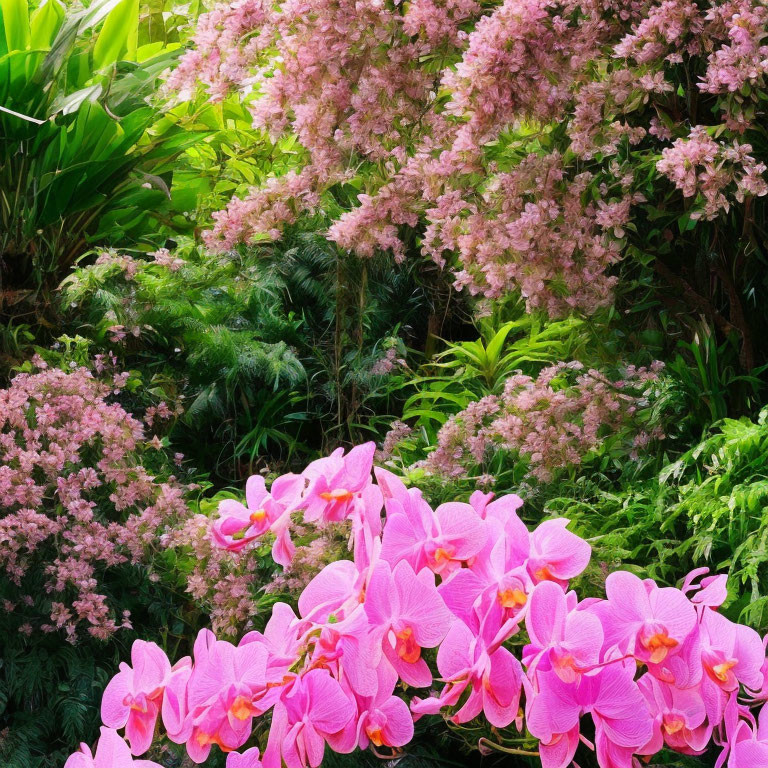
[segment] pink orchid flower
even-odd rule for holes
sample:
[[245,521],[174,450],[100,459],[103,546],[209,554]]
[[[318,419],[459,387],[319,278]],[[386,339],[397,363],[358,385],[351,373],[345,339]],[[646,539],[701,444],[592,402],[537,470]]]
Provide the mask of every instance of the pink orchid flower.
[[102,721],[109,728],[119,729],[125,727],[132,754],[139,755],[147,751],[151,744],[157,718],[162,705],[163,692],[171,673],[171,665],[165,653],[154,643],[135,640],[131,650],[132,667],[121,662],[118,674],[109,682],[103,696],[101,708]]
[[326,622],[332,613],[336,619],[344,616],[346,611],[356,608],[361,602],[364,580],[355,563],[349,560],[337,560],[326,565],[307,585],[300,596],[298,602],[299,612],[302,618],[316,622]]
[[[587,611],[575,610],[575,604],[569,611],[568,600],[561,587],[553,582],[546,581],[538,584],[532,592],[526,618],[526,626],[531,643],[523,650],[523,659],[528,669],[529,676],[540,670],[544,671],[553,670],[563,682],[570,683],[576,681],[583,672],[587,672],[599,662],[603,639],[602,626],[598,617]],[[571,592],[573,604],[576,597]]]
[[227,755],[226,768],[262,768],[262,763],[260,759],[260,752],[258,747],[253,747],[242,753],[232,752]]
[[361,697],[350,689],[347,694],[356,701],[357,713],[342,731],[329,737],[328,742],[333,750],[340,753],[348,752],[355,748],[367,749],[370,745],[375,753],[378,748],[396,749],[405,745],[412,739],[414,731],[413,718],[407,705],[402,699],[393,694],[398,678],[397,673],[388,663],[381,663],[377,669],[377,683],[375,696]]
[[660,751],[665,745],[683,754],[700,754],[705,750],[711,736],[712,729],[706,721],[706,711],[700,687],[681,689],[660,680],[647,673],[638,682],[638,686],[648,703],[651,715],[654,719],[652,740],[643,748],[643,754],[654,754]]
[[523,681],[522,666],[509,650],[500,645],[506,633],[498,631],[501,609],[494,600],[475,616],[475,622],[471,628],[462,621],[455,621],[438,650],[437,663],[440,674],[447,684],[439,697],[424,700],[414,699],[410,708],[416,715],[437,713],[442,707],[456,705],[465,691],[469,690],[469,697],[451,719],[456,723],[468,722],[483,712],[492,726],[504,728],[517,718]]
[[413,498],[407,507],[397,500],[387,502],[387,524],[384,530],[381,557],[393,566],[402,560],[407,560],[416,573],[426,567],[442,576],[447,576],[479,553],[486,541],[487,535],[484,523],[469,504],[453,502],[440,505],[433,513],[428,504],[419,498]]
[[601,668],[595,675],[583,675],[577,682],[566,683],[555,672],[542,672],[538,675],[535,687],[528,686],[526,714],[528,729],[541,741],[540,748],[543,764],[549,768],[563,768],[571,762],[578,742],[575,736],[581,714],[590,713],[594,721],[599,764],[604,768],[631,768],[633,754],[640,752],[652,737],[652,722],[646,701],[634,681],[634,665],[617,662]]
[[326,742],[336,734],[340,733],[354,716],[356,711],[356,705],[344,692],[339,684],[325,669],[313,669],[298,677],[275,705],[267,747],[263,757],[264,768],[281,768],[283,762],[287,768],[317,768],[322,761]]
[[194,668],[187,685],[187,704],[189,713],[187,717],[185,739],[189,756],[197,763],[206,761],[214,743],[227,752],[237,749],[246,742],[251,732],[252,718],[266,710],[260,700],[266,691],[267,651],[262,643],[245,642],[236,647],[225,641],[217,641],[209,631],[203,630],[198,636],[194,650]]
[[189,736],[191,725],[187,726],[188,720],[187,686],[192,672],[192,663],[190,657],[185,657],[172,667],[169,680],[166,686],[163,698],[161,711],[163,724],[170,739],[178,744],[184,743]]
[[639,661],[651,665],[658,665],[666,661],[668,656],[678,653],[696,625],[696,613],[694,607],[680,590],[673,588],[659,588],[652,581],[644,582],[635,575],[625,571],[618,571],[609,575],[606,581],[606,594],[609,602],[599,606],[598,614],[602,620],[607,653],[616,648],[618,653],[632,655]]
[[468,624],[472,623],[471,615],[481,601],[497,600],[504,610],[503,620],[514,619],[518,622],[523,619],[532,583],[526,570],[522,566],[526,556],[520,558],[510,552],[509,541],[500,521],[492,518],[485,521],[487,539],[483,548],[473,560],[470,567],[456,571],[443,581],[439,588],[439,592],[454,615]]
[[131,751],[126,743],[113,728],[101,727],[101,735],[97,747],[95,757],[86,743],[81,744],[80,750],[71,755],[65,763],[64,768],[162,768],[158,763],[147,760],[133,760]]
[[591,547],[587,542],[575,534],[567,530],[568,520],[564,518],[543,521],[530,535],[530,552],[526,565],[532,579],[536,582],[551,580],[566,588],[568,581],[582,573],[586,567],[591,557]]
[[320,520],[333,521],[341,521],[350,516],[356,499],[372,484],[371,474],[374,454],[376,449],[374,441],[352,448],[345,456],[342,448],[337,449],[330,456],[319,459],[309,464],[302,474],[310,482],[303,503],[306,521],[311,522]]
[[714,725],[719,724],[723,718],[729,696],[738,690],[740,683],[752,691],[759,691],[763,684],[763,665],[766,657],[763,644],[757,632],[746,626],[734,623],[715,611],[708,609],[702,612],[700,624],[701,650],[701,662],[704,672],[701,678],[701,686],[709,720]]
[[369,620],[377,635],[387,658],[399,675],[406,683],[419,687],[429,686],[432,681],[432,674],[421,655],[422,649],[435,647],[442,641],[450,626],[452,617],[435,586],[433,574],[426,569],[417,575],[407,561],[401,561],[392,569],[387,561],[381,560],[375,566],[366,591],[364,607]]
[[753,729],[746,721],[739,721],[730,748],[730,755],[728,761],[728,768],[759,768],[763,766],[768,766],[768,708],[763,707],[759,715],[757,728]]
[[271,491],[267,491],[264,478],[258,474],[249,478],[246,484],[246,506],[233,499],[225,499],[219,503],[219,517],[212,526],[211,535],[217,545],[230,551],[239,551],[268,531],[279,520],[289,514],[299,502],[304,485],[304,479],[297,475],[285,475],[278,478],[273,482]]
[[309,657],[310,667],[327,668],[334,672],[336,677],[346,679],[355,693],[362,696],[371,696],[375,694],[377,682],[376,668],[381,659],[381,644],[371,632],[368,619],[362,605],[358,605],[358,609],[351,613],[342,621],[324,626],[320,630],[319,636],[312,639],[313,649]]
[[[692,593],[690,601],[700,609],[707,607],[718,609],[727,599],[727,574],[708,576],[709,569],[705,567],[691,571],[686,577],[681,590],[684,594]],[[704,576],[697,585],[693,582],[700,576]]]

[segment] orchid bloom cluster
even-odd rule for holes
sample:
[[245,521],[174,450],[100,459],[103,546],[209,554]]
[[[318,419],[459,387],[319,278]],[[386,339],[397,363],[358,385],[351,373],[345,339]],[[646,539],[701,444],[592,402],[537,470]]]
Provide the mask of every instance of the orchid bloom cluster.
[[[98,583],[105,570],[124,563],[146,565],[152,545],[158,545],[160,532],[188,516],[186,489],[167,469],[159,470],[166,463],[159,438],[148,439],[147,426],[108,398],[124,386],[125,374],[115,372],[107,361],[97,360],[95,366],[103,371],[98,379],[83,366],[69,371],[50,367],[37,356],[38,372],[18,374],[6,389],[0,391],[0,571],[10,584],[1,608],[5,615],[16,618],[21,633],[62,631],[74,642],[79,629],[99,638],[107,638],[119,628],[130,626],[130,614],[117,615]],[[171,413],[163,402],[154,407],[149,422],[158,422]]]
[[[184,745],[193,762],[205,763],[214,745],[227,754],[227,768],[318,768],[327,747],[340,753],[369,748],[381,756],[395,756],[412,739],[415,719],[439,714],[455,726],[479,719],[525,746],[537,742],[543,768],[567,768],[580,745],[595,750],[601,768],[634,768],[638,756],[652,756],[664,747],[695,756],[714,742],[731,768],[768,766],[768,724],[762,714],[758,723],[749,707],[768,699],[768,665],[762,640],[754,630],[729,620],[717,610],[727,597],[725,576],[706,576],[706,569],[691,573],[681,588],[663,587],[621,570],[606,577],[606,599],[580,599],[568,584],[588,566],[591,546],[567,528],[567,519],[546,519],[530,532],[518,515],[522,499],[475,492],[468,503],[448,502],[433,510],[416,488],[408,488],[390,471],[373,467],[374,445],[370,443],[313,462],[301,474],[278,477],[268,491],[261,478],[250,480],[245,503],[223,503],[211,534],[220,546],[233,550],[254,546],[269,531],[274,537],[274,556],[285,564],[291,558],[291,526],[298,517],[318,526],[349,520],[352,558],[329,563],[309,584],[298,599],[298,614],[286,603],[277,603],[263,632],[248,632],[236,646],[202,629],[192,654],[173,665],[157,645],[136,640],[131,659],[108,684],[102,703],[103,735],[94,756],[86,745],[68,759],[66,768],[127,767],[150,748],[159,719],[171,741]],[[593,721],[593,742],[580,732],[586,716]],[[407,700],[398,684],[419,690]],[[437,675],[426,659],[436,658]],[[115,733],[124,728],[127,745]],[[156,763],[136,761],[143,768]]]
[[255,124],[276,137],[297,135],[309,158],[297,168],[233,199],[206,237],[210,247],[225,250],[240,242],[275,239],[304,212],[318,211],[327,188],[352,179],[361,190],[357,205],[331,224],[327,236],[341,247],[366,257],[385,250],[403,260],[415,229],[424,255],[453,269],[457,287],[488,297],[518,289],[530,306],[557,315],[575,310],[591,313],[613,301],[613,265],[625,256],[627,241],[646,218],[641,209],[660,196],[675,195],[674,210],[711,219],[746,200],[766,195],[765,165],[742,136],[764,116],[768,49],[768,11],[761,0],[606,0],[501,0],[483,4],[470,0],[418,0],[405,4],[375,0],[313,0],[308,4],[241,0],[220,5],[201,18],[193,47],[170,76],[169,88],[186,98],[201,84],[214,100],[238,92],[253,112]]

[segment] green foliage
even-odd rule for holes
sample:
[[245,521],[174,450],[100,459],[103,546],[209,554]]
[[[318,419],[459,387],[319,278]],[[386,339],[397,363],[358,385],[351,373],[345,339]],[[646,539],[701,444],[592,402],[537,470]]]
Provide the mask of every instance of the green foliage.
[[402,419],[415,424],[432,444],[437,431],[451,416],[465,408],[471,402],[488,395],[499,395],[507,378],[517,372],[535,375],[544,367],[560,360],[578,359],[583,355],[589,340],[588,326],[581,320],[574,318],[548,322],[538,316],[524,314],[521,305],[514,308],[515,319],[500,323],[498,318],[485,318],[478,321],[479,339],[465,342],[447,342],[446,349],[424,364],[418,375],[404,379],[403,386],[417,390],[405,401]]
[[182,237],[170,258],[179,260],[169,267],[140,252],[132,256],[109,253],[74,271],[62,284],[62,303],[69,310],[76,332],[93,340],[94,348],[115,348],[130,367],[143,370],[152,388],[170,401],[184,401],[185,416],[177,426],[175,440],[190,447],[192,457],[221,480],[234,481],[267,463],[288,463],[334,444],[378,435],[392,421],[401,395],[391,390],[387,376],[376,373],[373,366],[390,349],[406,352],[400,337],[411,334],[424,300],[412,276],[383,260],[365,264],[339,255],[324,239],[297,233],[284,251],[255,250],[224,256],[211,255]]

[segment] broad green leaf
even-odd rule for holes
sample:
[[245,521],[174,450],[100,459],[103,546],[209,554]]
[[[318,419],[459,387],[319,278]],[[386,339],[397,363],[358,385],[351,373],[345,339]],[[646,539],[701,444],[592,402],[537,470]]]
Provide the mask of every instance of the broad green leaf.
[[138,0],[123,0],[108,14],[98,36],[93,52],[93,61],[96,69],[104,69],[124,57],[130,59],[135,57],[137,47],[138,31],[139,5]]
[[32,13],[30,20],[31,36],[31,43],[32,47],[45,48],[50,47],[64,20],[65,11],[59,0],[47,0]]
[[17,50],[26,50],[30,44],[30,27],[27,0],[0,0],[0,55]]

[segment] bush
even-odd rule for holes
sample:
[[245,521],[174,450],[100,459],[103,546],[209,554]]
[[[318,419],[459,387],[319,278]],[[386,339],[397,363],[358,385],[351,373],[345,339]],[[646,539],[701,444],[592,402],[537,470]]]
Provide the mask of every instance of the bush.
[[[165,554],[160,544],[162,533],[189,518],[189,487],[176,478],[179,472],[157,433],[151,438],[150,417],[143,421],[127,412],[114,398],[125,388],[135,388],[137,382],[98,360],[101,376],[75,364],[64,371],[37,359],[38,369],[18,374],[0,394],[0,587],[0,630],[3,640],[0,663],[0,751],[7,766],[57,765],[59,747],[77,730],[86,736],[93,725],[94,706],[113,663],[133,637],[133,625],[169,643],[198,621],[195,606],[173,594],[174,580],[162,581],[154,566]],[[162,421],[155,408],[154,427],[162,434]]]

